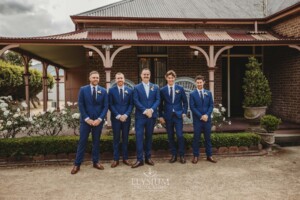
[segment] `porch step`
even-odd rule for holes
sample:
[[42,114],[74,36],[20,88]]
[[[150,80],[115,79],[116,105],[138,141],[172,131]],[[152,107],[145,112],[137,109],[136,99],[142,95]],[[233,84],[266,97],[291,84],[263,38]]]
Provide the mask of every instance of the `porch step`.
[[275,143],[281,146],[300,146],[300,129],[294,129],[282,130],[283,129],[275,131]]

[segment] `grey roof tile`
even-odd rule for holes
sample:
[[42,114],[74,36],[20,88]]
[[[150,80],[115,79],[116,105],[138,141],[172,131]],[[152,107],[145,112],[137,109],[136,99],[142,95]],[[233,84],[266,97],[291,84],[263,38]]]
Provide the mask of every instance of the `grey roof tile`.
[[199,18],[208,18],[212,19],[225,18],[239,19],[240,18],[262,18],[275,13],[288,7],[300,2],[300,0],[124,0],[112,4],[89,11],[78,14],[77,16],[88,16],[111,17],[124,17],[147,18]]

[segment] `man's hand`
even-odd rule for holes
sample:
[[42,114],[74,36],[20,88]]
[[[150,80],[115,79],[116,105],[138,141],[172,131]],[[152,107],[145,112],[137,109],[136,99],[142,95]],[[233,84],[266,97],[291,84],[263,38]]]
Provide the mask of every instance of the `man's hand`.
[[127,119],[127,115],[120,115],[122,116],[118,119],[122,122],[125,122]]
[[208,121],[208,116],[205,114],[204,116],[203,114],[200,120],[204,120],[202,121],[206,122]]
[[146,112],[146,116],[149,118],[153,117],[152,116],[152,112],[153,114],[152,109],[147,109]]
[[87,122],[86,123],[92,126],[93,126],[94,121],[90,119],[89,119],[85,121]]
[[165,124],[165,121],[163,117],[161,117],[160,116],[159,121],[161,124]]
[[98,126],[101,122],[101,120],[100,119],[96,119],[95,121],[94,119],[92,126]]

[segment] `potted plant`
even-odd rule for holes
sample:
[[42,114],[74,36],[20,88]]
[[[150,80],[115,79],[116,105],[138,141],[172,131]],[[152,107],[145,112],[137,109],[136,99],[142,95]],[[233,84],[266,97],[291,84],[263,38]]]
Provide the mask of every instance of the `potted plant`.
[[271,103],[271,93],[269,83],[267,79],[263,73],[261,69],[262,64],[258,62],[256,58],[252,57],[249,57],[249,61],[246,65],[246,69],[245,76],[243,80],[243,86],[242,86],[244,93],[244,99],[243,103],[244,113],[244,117],[251,120],[258,123],[260,118],[265,115],[266,109]]
[[275,136],[274,131],[278,129],[279,124],[281,123],[281,119],[278,118],[272,115],[264,115],[260,120],[260,125],[262,129],[266,131],[257,133],[261,136],[263,144],[269,149],[275,142]]

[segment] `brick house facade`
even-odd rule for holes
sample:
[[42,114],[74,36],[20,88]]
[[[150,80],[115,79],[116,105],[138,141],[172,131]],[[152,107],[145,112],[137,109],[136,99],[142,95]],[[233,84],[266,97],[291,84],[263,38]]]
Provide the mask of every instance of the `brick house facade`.
[[[116,72],[123,72],[126,78],[134,83],[138,83],[141,66],[147,63],[152,71],[153,82],[163,84],[164,71],[174,69],[179,77],[188,77],[193,78],[200,73],[206,77],[206,88],[213,91],[215,104],[223,103],[228,110],[228,117],[243,117],[242,103],[243,97],[242,82],[246,64],[249,56],[255,56],[261,62],[265,73],[270,82],[273,100],[268,112],[276,115],[284,120],[293,122],[300,123],[300,92],[297,86],[300,82],[300,19],[299,15],[300,2],[296,0],[286,1],[282,3],[280,7],[271,2],[266,6],[265,0],[257,0],[252,4],[245,0],[237,1],[239,10],[231,1],[225,2],[201,0],[196,2],[191,6],[188,0],[180,0],[180,5],[186,1],[186,9],[173,1],[151,1],[144,7],[144,0],[125,0],[70,17],[75,25],[75,31],[55,36],[28,38],[0,38],[0,50],[12,48],[19,52],[65,70],[65,101],[77,101],[79,87],[88,83],[88,74],[92,69],[100,72],[100,85],[108,88]],[[198,57],[193,56],[196,49],[199,53]],[[165,49],[158,53],[153,50],[156,49]],[[92,49],[94,55],[90,58],[89,53]],[[201,12],[207,8],[207,12]],[[147,49],[153,49],[147,53]]]

